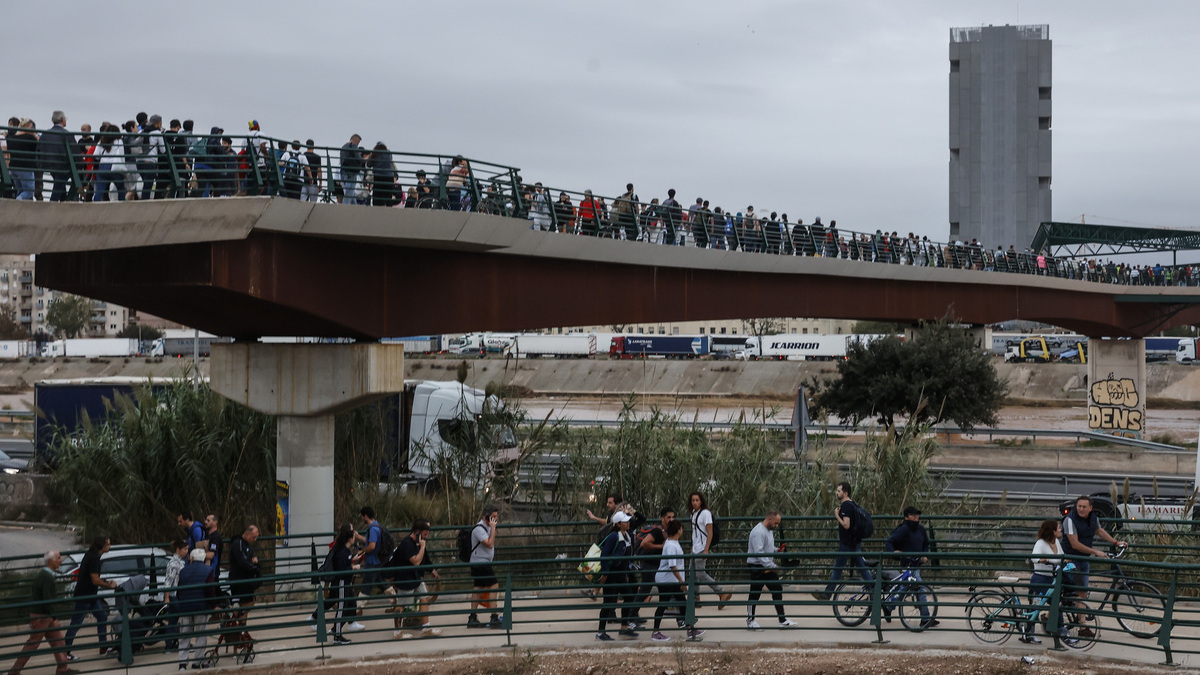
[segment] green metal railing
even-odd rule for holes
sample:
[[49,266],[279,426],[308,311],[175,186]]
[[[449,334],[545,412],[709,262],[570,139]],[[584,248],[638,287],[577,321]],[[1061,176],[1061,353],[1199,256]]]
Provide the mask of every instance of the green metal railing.
[[[1112,576],[1103,560],[1092,559],[1091,597],[1084,605],[1066,606],[1063,598],[1078,590],[1070,579],[1058,576],[1043,618],[1052,642],[1061,608],[1067,611],[1066,625],[1096,625],[1100,632],[1082,645],[1118,645],[1126,652],[1171,662],[1181,654],[1200,654],[1200,614],[1193,599],[1200,596],[1196,533],[1186,526],[1174,532],[1133,532],[1127,536],[1143,560],[1121,560],[1125,577]],[[596,587],[579,569],[585,549],[595,538],[596,526],[586,523],[557,523],[544,525],[506,524],[498,531],[496,607],[478,612],[485,622],[495,610],[507,643],[533,646],[595,634],[601,604],[584,595]],[[980,638],[978,593],[988,590],[1012,599],[1015,607],[1026,607],[1028,558],[1038,518],[924,517],[935,542],[921,577],[936,597],[930,607],[941,624],[925,641],[987,645],[1004,624],[1020,621],[1006,614]],[[333,624],[338,607],[324,600],[325,587],[338,574],[315,572],[331,537],[290,537],[286,549],[264,536],[256,546],[265,572],[246,626],[239,626],[229,607],[218,608],[203,634],[219,645],[222,664],[245,657],[243,631],[251,633],[254,652],[295,652],[298,659],[333,647],[325,629]],[[899,595],[879,575],[869,584],[845,577],[843,589],[859,598],[813,599],[826,585],[836,546],[830,518],[790,518],[775,533],[787,552],[779,554],[784,610],[802,632],[842,630],[837,640],[869,639],[882,643],[890,631],[902,630],[920,604],[914,597]],[[394,605],[390,596],[379,596],[354,609],[364,631],[344,634],[358,643],[389,643],[404,651],[406,631],[416,639],[454,640],[480,633],[465,627],[472,588],[469,565],[453,562],[454,527],[435,531],[430,554],[440,575],[438,599],[424,616],[442,635],[422,637],[416,613]],[[745,533],[758,519],[722,519],[723,543],[707,559],[709,572],[735,594],[726,611],[715,610],[708,589],[698,587],[689,576],[683,623],[711,631],[745,630],[746,591],[753,571],[745,564]],[[84,670],[110,669],[114,659],[125,665],[176,662],[176,652],[161,650],[170,633],[151,601],[146,617],[137,607],[109,614],[119,633],[112,655],[99,656],[90,619],[76,637],[74,650]],[[24,617],[33,606],[23,598],[31,571],[41,564],[27,557],[4,559],[2,621],[12,629],[0,641],[0,659],[13,659],[28,632]],[[658,607],[657,595],[633,591],[643,580],[616,587],[646,619]],[[866,542],[864,556],[886,568],[895,562],[875,538]],[[765,592],[758,605],[761,624],[772,625],[771,597]],[[859,616],[862,631],[844,627],[835,618],[835,613]],[[1113,603],[1111,587],[1122,579],[1150,583],[1125,587]],[[51,661],[47,648],[34,652],[34,665]],[[890,518],[875,517],[882,535]],[[664,627],[674,630],[675,616],[666,617]],[[355,578],[351,588],[362,590],[361,580]],[[646,558],[649,567],[657,567],[657,558]],[[1139,636],[1125,624],[1141,626]],[[408,533],[396,530],[397,541]]]

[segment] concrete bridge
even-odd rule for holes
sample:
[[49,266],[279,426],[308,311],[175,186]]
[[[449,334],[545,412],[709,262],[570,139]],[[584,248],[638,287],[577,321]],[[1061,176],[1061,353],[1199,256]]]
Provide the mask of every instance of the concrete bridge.
[[532,329],[552,326],[794,316],[914,322],[953,313],[960,321],[980,325],[1018,318],[1054,324],[1093,337],[1142,337],[1173,326],[1200,323],[1200,287],[1124,286],[1042,276],[676,247],[533,231],[526,220],[469,212],[341,206],[267,197],[219,199],[186,199],[120,203],[41,203],[0,200],[0,250],[36,254],[38,285],[117,303],[221,335],[252,339],[264,335],[297,335],[367,339],[426,333]]

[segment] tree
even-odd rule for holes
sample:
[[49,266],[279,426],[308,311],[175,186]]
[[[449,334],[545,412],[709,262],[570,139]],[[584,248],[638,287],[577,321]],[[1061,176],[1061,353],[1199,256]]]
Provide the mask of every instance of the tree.
[[135,322],[127,325],[121,331],[117,333],[116,337],[123,338],[137,339],[141,341],[153,341],[163,337],[163,332],[156,328],[139,324]]
[[839,379],[822,383],[815,399],[818,412],[832,413],[856,423],[872,416],[889,428],[894,427],[896,416],[904,416],[912,423],[937,423],[950,419],[963,429],[996,424],[998,411],[1008,388],[999,378],[991,361],[990,352],[979,348],[967,332],[945,320],[923,324],[909,342],[895,337],[880,338],[867,344],[855,343],[848,345],[846,359],[838,363]]
[[0,305],[0,340],[27,339],[29,336],[28,330],[17,320],[16,312],[12,305]]
[[898,334],[903,332],[903,328],[900,324],[892,322],[861,320],[855,322],[851,332],[855,334]]
[[60,334],[67,338],[74,338],[85,332],[90,323],[92,314],[92,304],[89,299],[74,295],[66,294],[52,301],[47,308],[46,322],[53,330],[56,335]]

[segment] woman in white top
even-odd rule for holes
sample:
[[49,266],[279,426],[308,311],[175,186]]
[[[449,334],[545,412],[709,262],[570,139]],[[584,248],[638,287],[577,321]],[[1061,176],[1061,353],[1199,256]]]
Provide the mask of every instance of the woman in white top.
[[[681,624],[686,616],[686,581],[682,547],[679,542],[683,527],[681,521],[673,520],[667,524],[665,531],[666,539],[663,545],[658,571],[655,576],[655,583],[658,588],[660,601],[655,611],[653,641],[664,642],[671,639],[660,631],[662,619],[667,609],[673,607],[678,610]],[[695,641],[706,632],[687,625],[688,640]]]
[[[1055,567],[1061,563],[1063,551],[1059,540],[1062,534],[1061,522],[1057,520],[1044,520],[1038,529],[1038,538],[1035,542],[1030,560],[1033,564],[1033,573],[1030,578],[1029,601],[1030,606],[1035,605],[1038,597],[1049,592],[1054,582]],[[1035,622],[1027,622],[1020,641],[1030,644],[1040,644],[1041,640],[1035,636]],[[1063,625],[1060,616],[1059,625]]]
[[124,171],[127,169],[123,144],[119,133],[120,129],[110,123],[105,122],[101,126],[98,143],[93,154],[98,166],[96,188],[93,194],[93,201],[107,201],[110,184],[116,186],[117,201],[124,201],[126,189]]

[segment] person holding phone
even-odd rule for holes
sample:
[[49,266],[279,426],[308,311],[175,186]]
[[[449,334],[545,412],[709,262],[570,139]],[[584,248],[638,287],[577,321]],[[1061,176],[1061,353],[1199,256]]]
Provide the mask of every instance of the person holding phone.
[[[495,609],[493,594],[498,587],[498,580],[492,565],[495,553],[496,528],[499,517],[499,509],[494,506],[489,506],[484,509],[481,519],[472,530],[470,560],[474,591],[471,597],[471,612],[467,624],[467,628],[503,628],[503,623]],[[481,607],[491,610],[490,621],[485,623],[478,620],[477,610]]]

